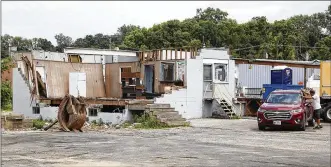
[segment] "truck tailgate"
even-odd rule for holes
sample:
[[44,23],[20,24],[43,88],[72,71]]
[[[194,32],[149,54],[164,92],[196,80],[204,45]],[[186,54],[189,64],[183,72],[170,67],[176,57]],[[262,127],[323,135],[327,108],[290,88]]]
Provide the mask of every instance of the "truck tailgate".
[[327,96],[331,96],[331,61],[322,61],[320,65],[320,96],[323,96],[323,94],[327,94]]

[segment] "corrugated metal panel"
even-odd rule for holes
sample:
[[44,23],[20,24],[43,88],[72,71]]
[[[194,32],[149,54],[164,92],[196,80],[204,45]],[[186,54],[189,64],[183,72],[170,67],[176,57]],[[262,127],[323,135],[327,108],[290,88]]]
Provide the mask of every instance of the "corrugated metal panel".
[[[263,83],[264,84],[270,84],[271,76],[271,72],[272,66],[262,65],[257,65],[251,64],[253,65],[245,64],[240,64],[238,65],[239,73],[239,82],[241,86],[244,86],[248,88],[262,88]],[[293,74],[293,84],[297,84],[304,81],[304,68],[299,68],[293,67],[292,69],[291,67]],[[315,72],[315,73],[319,73],[319,69],[307,69],[307,79]],[[251,69],[249,68],[251,65]]]
[[38,66],[44,66],[46,75],[48,97],[51,98],[64,97],[69,91],[69,72],[81,72],[86,73],[86,86],[87,88],[86,93],[86,97],[106,97],[105,89],[102,72],[102,64],[84,64],[78,63],[58,62],[54,61],[34,60],[34,63]]

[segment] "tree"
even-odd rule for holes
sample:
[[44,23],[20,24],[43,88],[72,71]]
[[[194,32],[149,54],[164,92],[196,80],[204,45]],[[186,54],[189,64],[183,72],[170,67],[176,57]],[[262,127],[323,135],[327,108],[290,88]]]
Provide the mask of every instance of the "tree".
[[200,8],[196,10],[196,16],[194,18],[198,20],[211,21],[217,23],[224,19],[226,19],[228,15],[228,13],[220,10],[219,8],[213,9],[215,8],[208,7],[207,9],[203,10]]
[[55,48],[51,42],[46,39],[42,38],[34,38],[33,37],[32,42],[33,49],[41,49],[45,51],[55,51]]
[[56,35],[55,34],[55,38],[57,42],[56,51],[61,52],[63,52],[63,49],[67,47],[72,46],[73,42],[72,43],[72,38],[68,36],[66,36],[61,33]]

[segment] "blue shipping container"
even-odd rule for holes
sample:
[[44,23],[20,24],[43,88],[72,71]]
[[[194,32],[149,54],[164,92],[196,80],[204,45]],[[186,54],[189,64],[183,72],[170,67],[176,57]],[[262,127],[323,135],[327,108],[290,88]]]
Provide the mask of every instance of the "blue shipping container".
[[276,84],[263,84],[263,100],[266,100],[271,92],[277,89],[288,90],[299,90],[303,88],[303,86],[301,85],[292,85]]

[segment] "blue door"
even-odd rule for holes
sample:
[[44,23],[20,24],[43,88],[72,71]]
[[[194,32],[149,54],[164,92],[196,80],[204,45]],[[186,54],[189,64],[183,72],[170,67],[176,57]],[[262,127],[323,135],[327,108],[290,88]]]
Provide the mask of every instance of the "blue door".
[[147,93],[153,93],[154,79],[154,69],[153,67],[155,66],[151,65],[145,65],[145,73],[144,78],[145,88]]

